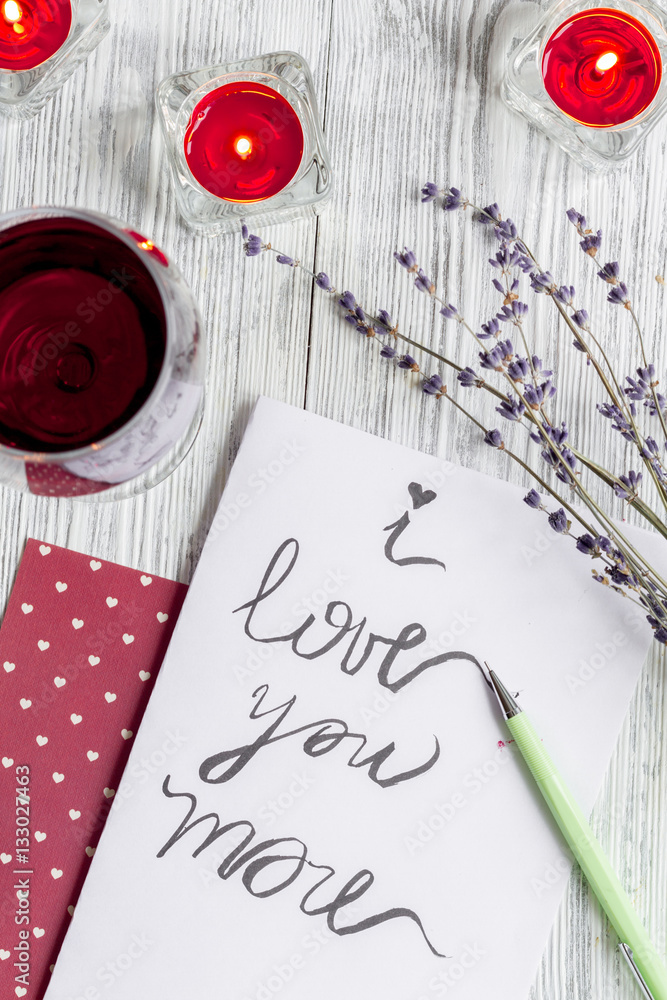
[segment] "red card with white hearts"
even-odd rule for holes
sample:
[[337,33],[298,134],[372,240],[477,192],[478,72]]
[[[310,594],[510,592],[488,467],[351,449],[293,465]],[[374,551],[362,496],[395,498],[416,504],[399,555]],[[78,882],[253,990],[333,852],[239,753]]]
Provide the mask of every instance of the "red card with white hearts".
[[[0,948],[0,996],[41,1000],[131,749],[133,736],[139,725],[187,591],[187,586],[29,539],[0,633]],[[167,753],[179,734],[165,734],[165,746],[158,752]]]

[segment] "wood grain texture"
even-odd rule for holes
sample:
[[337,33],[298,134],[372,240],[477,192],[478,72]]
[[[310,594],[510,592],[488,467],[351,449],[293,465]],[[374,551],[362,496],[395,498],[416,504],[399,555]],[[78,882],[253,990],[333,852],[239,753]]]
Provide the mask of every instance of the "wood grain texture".
[[[90,505],[37,499],[0,489],[0,607],[5,603],[28,535],[186,581],[191,577],[256,396],[260,392],[453,461],[524,484],[526,480],[447,405],[423,397],[412,378],[387,367],[373,347],[338,321],[333,302],[287,268],[242,258],[238,237],[206,239],[191,235],[176,215],[153,105],[156,84],[170,72],[285,48],[303,53],[313,70],[336,178],[334,200],[320,220],[271,229],[271,243],[330,274],[338,288],[350,288],[368,308],[387,307],[403,329],[470,360],[475,356],[455,326],[445,325],[390,259],[394,249],[410,245],[444,294],[477,325],[498,309],[483,260],[493,251],[492,238],[459,214],[449,215],[420,204],[419,187],[427,180],[455,184],[484,204],[495,199],[514,218],[545,266],[575,286],[623,373],[636,367],[636,346],[625,314],[606,305],[603,286],[579,251],[563,211],[573,204],[606,233],[603,259],[620,259],[661,372],[665,372],[664,289],[654,279],[666,268],[667,234],[663,226],[666,128],[659,129],[629,166],[609,176],[591,176],[505,109],[498,90],[511,40],[540,16],[540,5],[519,0],[158,0],[113,0],[113,31],[51,104],[33,122],[0,122],[0,210],[32,204],[64,204],[100,209],[146,232],[178,262],[200,303],[210,340],[207,415],[193,452],[170,480],[143,497],[119,504]],[[667,945],[667,691],[664,657],[655,650],[647,663],[596,807],[595,825],[660,948]],[[635,1000],[637,991],[614,951],[614,938],[577,873],[570,882],[532,992],[532,1000]],[[626,463],[619,442],[593,413],[598,389],[567,333],[558,333],[548,302],[531,300],[538,351],[552,361],[561,387],[558,413],[575,428],[579,447],[610,463]],[[521,617],[508,596],[508,612]],[[489,403],[486,418],[497,423]]]

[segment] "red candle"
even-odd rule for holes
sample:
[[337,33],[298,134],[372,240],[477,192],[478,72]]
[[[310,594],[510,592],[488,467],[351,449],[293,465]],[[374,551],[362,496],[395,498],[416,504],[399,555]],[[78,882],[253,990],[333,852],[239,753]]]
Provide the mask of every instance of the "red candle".
[[70,0],[0,0],[0,68],[18,71],[33,69],[55,54],[67,40],[72,22],[72,12]]
[[282,94],[266,85],[249,81],[239,81],[226,84],[212,91],[197,104],[190,119],[185,137],[185,156],[194,178],[211,193],[227,201],[243,203],[262,201],[278,193],[293,179],[302,162],[304,147],[303,127],[295,110]]
[[606,8],[593,8],[573,15],[562,23],[547,41],[542,61],[542,74],[547,92],[560,109],[576,121],[592,127],[608,127],[628,122],[642,113],[655,97],[662,78],[662,61],[656,40],[642,22],[621,10]]

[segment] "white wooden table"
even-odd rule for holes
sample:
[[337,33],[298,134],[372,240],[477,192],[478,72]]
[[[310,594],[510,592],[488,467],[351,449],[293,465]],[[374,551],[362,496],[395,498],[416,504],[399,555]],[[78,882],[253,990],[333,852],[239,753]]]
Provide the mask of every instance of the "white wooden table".
[[[581,255],[563,211],[574,204],[606,232],[604,260],[619,257],[648,330],[662,332],[665,291],[654,279],[666,269],[667,229],[662,225],[667,126],[663,126],[629,167],[608,177],[590,176],[512,115],[499,100],[499,83],[513,32],[538,17],[540,5],[519,0],[156,0],[112,0],[112,34],[41,115],[27,124],[0,120],[0,209],[33,204],[73,205],[100,209],[146,232],[178,262],[200,303],[210,341],[208,408],[202,432],[191,455],[171,479],[140,499],[112,505],[43,500],[0,490],[0,607],[6,602],[27,536],[32,536],[185,581],[192,575],[254,401],[263,393],[451,460],[525,483],[451,408],[422,396],[411,378],[391,369],[337,317],[331,301],[293,272],[264,258],[246,262],[237,236],[206,240],[192,235],[176,216],[152,100],[157,83],[171,72],[281,49],[297,50],[308,59],[313,71],[335,172],[335,197],[321,220],[271,229],[273,244],[329,273],[337,286],[351,288],[366,305],[386,307],[416,334],[454,350],[455,327],[445,328],[390,258],[404,243],[414,248],[440,287],[478,323],[498,308],[488,286],[489,239],[463,219],[420,205],[419,188],[426,180],[455,184],[483,203],[495,200],[515,219],[547,267],[575,284],[589,310],[611,318],[601,286]],[[667,689],[664,658],[655,651],[647,664],[595,811],[596,827],[660,949],[667,941]],[[573,876],[534,985],[533,1000],[634,1000],[639,995],[614,951],[615,942],[579,876]],[[550,311],[539,312],[539,348],[554,362],[561,390],[561,415],[578,428],[579,446],[609,460],[618,444],[599,420],[590,419],[598,389],[565,335],[558,342]],[[629,328],[610,329],[611,349],[624,373],[635,367]],[[664,372],[664,338],[657,337],[657,359]],[[562,875],[551,891],[560,894],[565,887]],[[546,530],[536,514],[535,537]]]

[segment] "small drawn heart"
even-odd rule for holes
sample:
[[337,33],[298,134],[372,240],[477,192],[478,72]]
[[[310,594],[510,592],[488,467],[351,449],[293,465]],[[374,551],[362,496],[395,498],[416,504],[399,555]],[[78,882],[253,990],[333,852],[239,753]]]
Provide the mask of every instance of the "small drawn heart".
[[68,584],[64,582],[58,581],[55,585],[59,593],[61,593],[65,592],[68,588]]
[[47,545],[40,545],[39,550],[42,556],[47,556],[51,551],[51,547]]
[[70,717],[71,721],[73,725],[78,725],[82,720],[82,716],[75,713],[72,713]]
[[85,849],[85,853],[86,853],[88,857],[92,858],[92,857],[95,853],[96,848],[89,846],[88,845]]
[[23,602],[22,606],[22,610],[25,616],[31,613],[34,609],[33,605],[28,604]]
[[105,787],[104,792],[105,797],[110,798],[112,798],[115,794],[115,790],[107,787]]
[[36,738],[36,742],[40,747],[46,745],[48,742],[48,737],[43,736],[39,734]]
[[72,626],[73,626],[75,630],[80,630],[84,625],[84,621],[76,618],[75,617],[72,621]]
[[129,730],[125,729],[124,728],[121,732],[122,738],[125,740],[131,739],[133,735],[133,732]]
[[36,841],[41,843],[42,842],[46,839],[46,833],[38,831],[35,831],[35,832],[34,836]]
[[149,680],[151,676],[150,672],[149,672],[142,670],[139,672],[139,676],[142,682]]
[[51,868],[51,874],[55,881],[56,880],[62,877],[63,873],[63,871],[56,868]]
[[67,907],[67,911],[70,916],[73,916],[75,908],[72,904]]
[[21,698],[20,700],[20,704],[22,709],[26,710],[31,707],[32,703],[30,699]]
[[47,641],[41,640],[38,641],[38,646],[40,650],[41,651],[45,651],[49,649],[51,644]]
[[146,575],[142,575],[140,579],[141,584],[145,587],[146,587],[152,584],[152,577]]
[[164,623],[168,620],[169,616],[167,613],[158,612],[156,617],[160,623]]
[[107,597],[106,600],[106,604],[107,604],[109,608],[113,608],[117,606],[118,604],[118,600],[117,598]]
[[3,665],[5,672],[10,673],[14,671],[16,666],[15,664],[8,661],[5,661]]
[[97,666],[100,662],[100,657],[93,655],[88,656],[88,661],[91,666]]
[[16,988],[15,986],[15,992],[16,996],[20,998],[25,996],[27,992],[27,990],[25,987],[21,987],[17,986]]
[[99,753],[97,752],[92,751],[88,751],[87,754],[88,759],[92,762],[96,761],[99,757]]
[[93,572],[95,572],[102,568],[102,563],[98,561],[94,560],[90,560],[90,566]]
[[64,779],[64,774],[56,772],[54,772],[52,776],[54,781],[56,784],[61,783]]
[[62,688],[66,683],[66,679],[59,677],[55,677],[54,679],[54,683],[57,688]]
[[45,930],[41,928],[37,927],[33,927],[33,933],[36,938],[40,938],[44,936],[45,932]]
[[69,815],[71,820],[75,821],[79,819],[81,815],[80,811],[78,811],[74,809],[70,809],[69,811]]
[[13,765],[14,761],[12,758],[4,757],[2,759],[2,763],[5,768],[9,768]]
[[414,509],[416,510],[431,503],[437,498],[437,494],[431,490],[424,490],[420,484],[413,482],[408,487],[409,493],[412,499]]
[[134,642],[134,635],[133,635],[126,633],[122,637],[125,644],[128,645]]
[[106,692],[105,695],[105,699],[109,704],[115,701],[117,697],[116,693]]
[[8,951],[1,949],[0,950],[0,960],[4,961],[6,960],[10,957],[11,953]]
[[3,864],[7,864],[12,861],[12,855],[4,853],[0,853],[0,860]]

